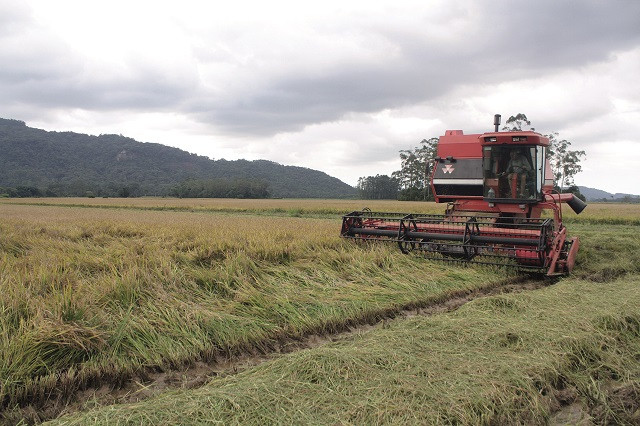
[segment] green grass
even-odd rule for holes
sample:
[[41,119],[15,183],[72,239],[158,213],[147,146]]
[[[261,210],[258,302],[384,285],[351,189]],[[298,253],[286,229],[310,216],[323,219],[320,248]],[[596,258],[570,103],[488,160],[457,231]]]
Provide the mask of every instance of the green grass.
[[238,424],[335,424],[419,423],[468,424],[546,424],[560,400],[574,399],[583,401],[599,423],[623,423],[637,420],[637,413],[616,410],[615,389],[640,387],[640,278],[633,277],[602,284],[571,279],[538,291],[479,299],[452,313],[392,322],[389,326],[321,347],[290,354],[233,376],[214,379],[200,389],[169,392],[141,403],[107,407],[60,419],[56,424],[141,424],[209,423]]
[[640,227],[628,225],[610,225],[577,223],[567,225],[570,235],[577,235],[580,239],[580,245],[577,264],[572,275],[575,277],[597,282],[604,282],[622,276],[630,274],[640,274]]

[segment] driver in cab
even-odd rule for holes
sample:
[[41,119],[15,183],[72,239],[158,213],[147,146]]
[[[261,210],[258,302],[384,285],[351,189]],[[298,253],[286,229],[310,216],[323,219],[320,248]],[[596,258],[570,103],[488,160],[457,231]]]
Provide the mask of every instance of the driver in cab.
[[[531,172],[532,168],[529,162],[523,154],[513,149],[510,153],[510,160],[504,173],[500,174],[503,176],[508,174],[509,183],[516,179],[516,191],[521,199],[526,197],[525,191],[526,189],[526,179]],[[516,197],[516,194],[512,195]]]

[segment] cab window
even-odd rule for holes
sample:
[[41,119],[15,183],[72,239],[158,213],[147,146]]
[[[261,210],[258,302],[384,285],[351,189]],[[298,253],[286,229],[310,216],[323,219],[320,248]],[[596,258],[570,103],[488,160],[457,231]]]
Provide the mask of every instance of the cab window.
[[490,199],[535,200],[540,199],[543,177],[544,151],[542,147],[536,146],[510,145],[500,145],[483,147],[484,197]]

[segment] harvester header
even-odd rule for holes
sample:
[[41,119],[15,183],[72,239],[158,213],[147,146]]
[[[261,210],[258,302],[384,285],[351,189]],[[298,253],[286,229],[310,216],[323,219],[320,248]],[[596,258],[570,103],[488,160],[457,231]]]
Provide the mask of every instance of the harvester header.
[[[439,139],[436,156],[433,161],[431,185],[436,203],[449,203],[444,215],[423,215],[400,213],[376,213],[365,210],[352,212],[343,217],[341,236],[357,240],[390,242],[398,244],[403,252],[417,251],[429,258],[511,266],[552,275],[567,274],[573,268],[579,244],[578,237],[569,238],[562,222],[562,203],[567,203],[578,215],[587,205],[570,193],[560,194],[554,190],[553,174],[547,155],[550,140],[541,134],[531,131],[497,132],[500,116],[496,115],[494,132],[466,135],[460,130],[448,130]],[[553,217],[543,218],[542,210],[550,210]]]

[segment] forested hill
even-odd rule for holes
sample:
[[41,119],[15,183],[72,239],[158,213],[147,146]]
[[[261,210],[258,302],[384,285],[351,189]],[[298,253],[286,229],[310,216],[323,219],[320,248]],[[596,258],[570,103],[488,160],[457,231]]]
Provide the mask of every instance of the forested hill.
[[207,189],[216,188],[247,187],[263,189],[261,194],[273,197],[345,198],[356,197],[355,189],[343,182],[322,172],[302,167],[288,166],[265,160],[250,161],[242,160],[232,161],[214,160],[178,149],[154,143],[143,143],[121,135],[106,135],[94,136],[69,132],[51,132],[28,127],[23,121],[0,119],[0,193],[8,188],[28,187],[37,188],[44,195],[75,196],[89,194],[100,196],[182,195],[180,191],[187,196],[207,196]]

